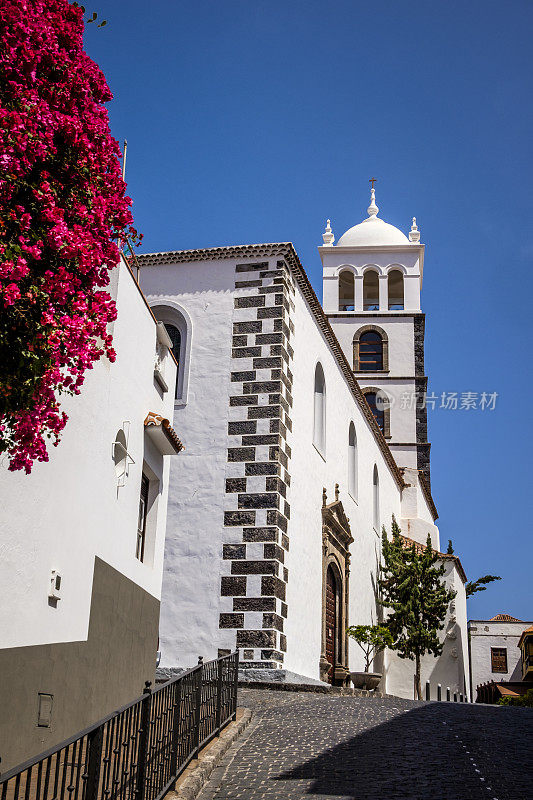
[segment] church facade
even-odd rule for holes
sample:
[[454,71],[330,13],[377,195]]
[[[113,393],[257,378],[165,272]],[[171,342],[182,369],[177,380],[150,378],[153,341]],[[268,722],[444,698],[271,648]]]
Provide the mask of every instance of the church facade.
[[[171,471],[160,630],[161,666],[169,671],[238,647],[243,670],[282,670],[337,684],[347,683],[350,670],[363,669],[360,651],[345,635],[346,625],[378,622],[380,612],[376,596],[382,525],[389,531],[394,514],[407,538],[424,545],[428,532],[435,550],[439,550],[437,514],[430,490],[429,451],[424,393],[424,319],[420,303],[424,249],[415,223],[409,237],[379,218],[373,190],[367,219],[348,230],[336,246],[329,222],[319,252],[323,262],[324,300],[320,303],[290,242],[140,255],[141,284],[157,319],[166,324],[179,365],[173,421],[187,445],[177,472]],[[465,575],[457,558],[444,556],[447,583],[458,591],[444,630],[445,648],[440,659],[424,658],[422,678],[464,692],[467,666]],[[387,652],[374,666],[384,672],[383,690],[411,698],[413,665]]]

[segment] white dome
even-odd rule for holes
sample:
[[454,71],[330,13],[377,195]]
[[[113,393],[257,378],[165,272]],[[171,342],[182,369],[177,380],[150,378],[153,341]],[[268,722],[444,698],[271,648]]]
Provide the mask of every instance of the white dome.
[[337,242],[337,246],[341,247],[362,246],[399,245],[410,244],[406,235],[396,227],[381,220],[376,215],[372,215],[360,223],[352,227],[343,234]]

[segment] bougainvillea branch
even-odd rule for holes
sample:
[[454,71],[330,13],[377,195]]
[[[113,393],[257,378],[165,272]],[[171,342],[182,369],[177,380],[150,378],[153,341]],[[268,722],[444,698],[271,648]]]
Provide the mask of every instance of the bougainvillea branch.
[[78,394],[86,371],[104,355],[112,361],[115,357],[107,325],[117,317],[114,302],[104,288],[109,282],[109,272],[120,259],[116,242],[127,236],[137,240],[121,174],[119,145],[110,134],[106,102],[113,98],[101,71],[83,50],[83,10],[64,0],[4,0],[0,6],[0,452],[8,453],[9,469],[30,471],[35,460],[48,461],[47,438],[57,445],[67,418],[59,403],[61,393]]

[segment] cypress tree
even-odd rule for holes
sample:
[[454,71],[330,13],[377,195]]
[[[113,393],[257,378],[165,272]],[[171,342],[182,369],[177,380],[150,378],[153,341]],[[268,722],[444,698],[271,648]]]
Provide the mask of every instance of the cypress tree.
[[415,685],[418,699],[422,699],[420,676],[421,657],[428,653],[438,656],[442,653],[443,645],[439,638],[439,631],[443,629],[446,615],[450,601],[455,597],[455,591],[447,589],[442,580],[445,570],[444,564],[437,565],[439,555],[432,549],[429,533],[425,549],[419,551],[415,544],[407,547],[401,537],[401,531],[393,515],[392,522],[392,538],[388,539],[385,527],[382,533],[382,566],[379,580],[380,598],[378,602],[389,611],[386,623],[393,637],[392,649],[396,651],[400,658],[407,658],[415,661]]

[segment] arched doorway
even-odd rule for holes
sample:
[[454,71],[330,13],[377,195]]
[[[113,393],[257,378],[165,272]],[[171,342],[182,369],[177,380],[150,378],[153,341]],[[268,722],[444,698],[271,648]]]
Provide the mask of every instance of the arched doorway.
[[337,581],[331,563],[327,568],[326,581],[326,606],[325,610],[326,618],[326,658],[330,665],[327,678],[329,683],[334,684],[334,669],[339,660],[338,633],[338,594],[339,596]]
[[339,486],[335,484],[335,501],[328,504],[325,488],[323,492],[322,521],[322,616],[321,653],[319,663],[320,679],[333,685],[344,685],[349,677],[347,654],[348,652],[346,630],[348,622],[350,558],[349,547],[354,540],[351,534],[349,522],[345,515],[342,503],[339,498]]

